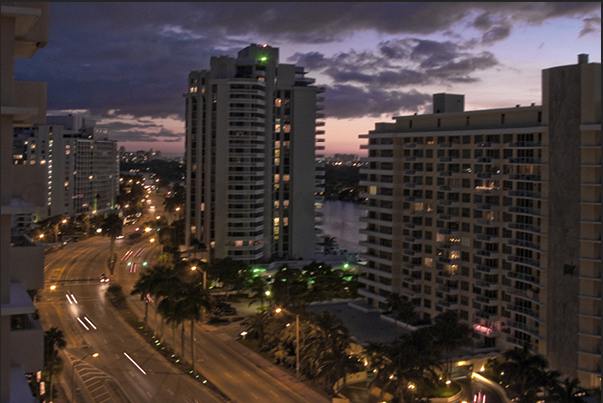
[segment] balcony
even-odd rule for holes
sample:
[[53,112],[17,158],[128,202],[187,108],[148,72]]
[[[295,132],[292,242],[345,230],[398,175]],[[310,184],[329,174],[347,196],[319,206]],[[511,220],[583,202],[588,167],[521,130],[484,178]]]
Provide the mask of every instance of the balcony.
[[510,222],[512,223],[507,223],[507,228],[511,230],[515,230],[520,231],[533,233],[538,235],[542,235],[541,230],[539,226],[532,225],[530,224],[516,223]]
[[491,259],[496,259],[500,257],[500,253],[497,251],[491,251],[483,249],[478,249],[475,251],[475,255],[481,257]]
[[507,175],[510,180],[515,180],[525,182],[542,182],[542,178],[541,175],[535,174],[523,174],[511,173]]
[[517,305],[510,303],[508,303],[506,309],[509,311],[519,313],[527,316],[531,318],[540,323],[541,323],[545,322],[539,317],[539,312]]
[[475,270],[478,272],[488,274],[499,274],[500,272],[500,268],[496,267],[489,266],[483,265],[475,265]]
[[542,196],[540,192],[533,191],[529,190],[509,190],[508,192],[509,196],[514,197],[528,198],[537,199],[542,199]]
[[542,165],[543,163],[542,159],[540,158],[528,157],[512,157],[508,159],[508,163],[510,164],[527,165]]
[[457,301],[452,301],[441,299],[439,299],[436,304],[436,305],[449,309],[455,309],[459,308],[459,302]]
[[460,149],[460,143],[450,142],[440,142],[442,143],[438,143],[438,148],[441,149]]

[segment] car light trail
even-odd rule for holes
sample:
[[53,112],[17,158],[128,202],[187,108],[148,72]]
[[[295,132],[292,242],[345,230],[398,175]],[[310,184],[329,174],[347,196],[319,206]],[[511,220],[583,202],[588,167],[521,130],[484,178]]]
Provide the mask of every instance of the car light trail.
[[125,351],[124,354],[142,373],[146,375],[146,372],[131,358]]
[[84,320],[86,320],[93,329],[97,330],[97,328],[91,321],[87,316],[84,316]]
[[88,331],[90,330],[82,320],[78,317],[77,319],[82,326]]
[[70,304],[78,304],[78,302],[73,294],[72,294],[69,290],[67,295],[66,293],[67,300],[68,300]]

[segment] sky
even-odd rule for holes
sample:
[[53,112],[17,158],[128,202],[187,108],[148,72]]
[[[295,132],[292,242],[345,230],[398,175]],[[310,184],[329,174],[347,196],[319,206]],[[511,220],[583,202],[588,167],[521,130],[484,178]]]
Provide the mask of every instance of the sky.
[[316,78],[316,85],[325,87],[325,155],[343,153],[364,155],[357,135],[369,133],[377,122],[388,122],[395,116],[432,113],[432,94],[444,92],[465,95],[465,110],[475,110],[541,103],[541,70],[555,66],[576,64],[578,54],[588,53],[590,62],[601,62],[601,2],[506,3],[418,2],[414,3],[394,2],[235,2],[67,3],[51,2],[49,43],[30,59],[15,60],[15,79],[48,82],[48,113],[82,113],[97,121],[97,125],[108,128],[112,139],[129,151],[155,149],[167,156],[181,156],[184,151],[184,99],[189,71],[208,69],[210,58],[224,55],[235,57],[238,51],[252,43],[265,44],[279,48],[280,63],[304,65],[308,77]]

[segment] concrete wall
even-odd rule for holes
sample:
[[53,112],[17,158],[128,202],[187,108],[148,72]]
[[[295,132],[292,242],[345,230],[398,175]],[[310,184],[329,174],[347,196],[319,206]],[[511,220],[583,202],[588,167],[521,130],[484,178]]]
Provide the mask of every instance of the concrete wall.
[[549,193],[548,262],[547,275],[546,355],[552,367],[571,377],[576,377],[579,321],[579,285],[578,270],[580,251],[579,239],[580,235],[580,154],[581,78],[579,65],[572,65],[543,70],[543,109],[546,113],[549,125],[549,177],[556,179],[549,182]]

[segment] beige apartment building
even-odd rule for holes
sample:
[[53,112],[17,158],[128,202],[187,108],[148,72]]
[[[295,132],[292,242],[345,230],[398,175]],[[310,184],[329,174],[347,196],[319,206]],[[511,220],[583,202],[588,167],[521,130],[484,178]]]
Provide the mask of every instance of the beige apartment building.
[[317,239],[315,231],[316,219],[315,207],[324,191],[324,167],[317,160],[316,150],[323,149],[320,126],[325,124],[316,120],[322,118],[319,93],[324,90],[313,85],[314,79],[305,77],[304,67],[279,63],[279,49],[266,45],[253,44],[238,52],[237,59],[224,56],[211,58],[210,69],[190,72],[189,89],[184,95],[186,102],[186,232],[186,242],[188,246],[194,238],[208,246],[211,258],[230,258],[252,262],[260,262],[275,258],[307,258],[313,255]]
[[46,83],[14,81],[14,58],[30,58],[48,42],[50,8],[48,3],[25,3],[3,2],[1,6],[1,142],[0,153],[1,195],[0,256],[1,282],[1,316],[0,359],[1,373],[0,386],[1,392],[0,401],[14,403],[33,402],[34,398],[25,374],[33,374],[43,369],[43,330],[38,321],[31,315],[35,313],[35,306],[27,291],[41,289],[44,281],[44,247],[24,239],[14,243],[11,237],[11,217],[16,214],[31,214],[46,204],[47,190],[45,166],[39,165],[12,165],[13,130],[15,126],[28,126],[45,123],[47,93]]
[[422,318],[429,319],[446,310],[454,310],[477,331],[473,354],[495,354],[530,342],[533,351],[545,355],[553,368],[580,380],[584,387],[601,387],[601,63],[588,63],[588,55],[579,55],[578,64],[550,68],[542,71],[542,105],[519,106],[501,109],[464,111],[464,95],[435,94],[433,114],[394,117],[394,123],[377,123],[374,130],[359,137],[367,140],[368,157],[362,170],[367,202],[366,228],[360,231],[368,237],[362,245],[366,247],[362,294],[371,305],[386,310],[388,295],[399,294],[412,301]]

